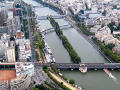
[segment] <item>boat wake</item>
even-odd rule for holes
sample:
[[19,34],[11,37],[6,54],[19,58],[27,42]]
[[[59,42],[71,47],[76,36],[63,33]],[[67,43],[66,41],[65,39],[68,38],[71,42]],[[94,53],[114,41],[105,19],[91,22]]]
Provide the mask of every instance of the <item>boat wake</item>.
[[104,69],[104,70],[109,77],[117,84],[119,84],[118,80],[117,79],[108,69]]

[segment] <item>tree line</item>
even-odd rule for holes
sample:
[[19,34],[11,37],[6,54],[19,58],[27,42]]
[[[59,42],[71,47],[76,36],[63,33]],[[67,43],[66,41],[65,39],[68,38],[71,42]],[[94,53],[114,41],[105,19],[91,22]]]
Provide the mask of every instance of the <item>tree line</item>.
[[51,24],[54,28],[56,32],[56,33],[62,41],[62,42],[64,46],[67,50],[70,56],[72,61],[75,63],[77,63],[81,62],[81,59],[73,48],[72,45],[71,45],[66,37],[65,35],[64,37],[62,30],[60,28],[58,23],[51,17],[49,19]]
[[92,38],[94,42],[98,44],[100,47],[103,52],[104,50],[105,55],[109,57],[116,62],[120,62],[120,58],[117,54],[113,53],[112,48],[115,46],[112,44],[105,45],[98,40],[96,39],[98,38]]

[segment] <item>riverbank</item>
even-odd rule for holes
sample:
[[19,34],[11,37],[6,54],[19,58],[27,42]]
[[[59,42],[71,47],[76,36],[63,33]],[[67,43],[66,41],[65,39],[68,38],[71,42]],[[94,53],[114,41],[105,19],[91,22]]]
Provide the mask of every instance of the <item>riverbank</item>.
[[[78,90],[78,89],[69,84],[65,81],[59,77],[55,74],[51,72],[49,72],[51,75],[53,77],[59,82],[61,83],[62,81],[63,85],[64,85],[69,88],[71,89],[69,90]],[[80,90],[81,90],[81,89],[80,88]]]
[[[108,77],[104,71],[89,71],[85,74],[83,75],[81,72],[77,71],[61,71],[62,74],[69,79],[74,79],[77,85],[85,88],[85,90],[119,90],[120,86],[120,84],[116,84],[113,80]],[[77,49],[78,54],[81,56],[82,60],[82,62],[91,63],[95,62],[96,63],[106,63],[107,60],[104,60],[102,55],[94,48],[93,47],[87,40],[85,40],[79,32],[80,31],[78,31],[74,29],[69,29],[71,30],[64,30],[63,32],[66,37],[67,37],[74,48],[75,50]],[[55,32],[51,32],[53,33],[46,34],[45,37],[46,42],[50,45],[51,48],[56,59],[56,63],[71,63],[70,58],[66,58],[66,54],[67,52],[68,51],[64,52],[65,49],[60,47],[64,45],[62,45],[61,42]],[[56,12],[46,7],[44,8],[36,8],[37,11],[36,11],[39,16],[48,15],[57,15]],[[45,27],[51,28],[50,25],[47,20],[43,21],[42,19],[40,24],[41,26],[41,28],[46,29]],[[120,83],[119,74],[120,76],[119,71],[111,71],[113,75],[115,75],[117,78]],[[61,26],[68,23],[62,19],[57,20],[57,21],[59,24]],[[40,5],[33,0],[24,0],[29,3],[29,2],[33,4],[31,5]],[[42,12],[42,13],[39,12],[43,11]],[[68,54],[67,57],[69,56]]]
[[50,16],[49,20],[51,24],[54,28],[56,32],[56,33],[58,36],[62,41],[64,47],[65,47],[69,54],[71,58],[71,61],[73,61],[73,63],[77,63],[81,62],[81,59],[73,48],[71,44],[69,42],[67,38],[67,37],[64,36],[62,30],[60,28],[58,23],[51,17]]
[[43,6],[48,7],[56,11],[56,12],[60,12],[58,13],[63,14],[63,11],[58,7],[46,2],[42,0],[35,0],[38,2],[42,4]]
[[99,45],[99,46],[101,49],[105,54],[106,55],[113,60],[118,63],[120,62],[120,57],[114,53],[113,53],[112,49],[110,50],[111,49],[105,46],[107,45],[105,45],[98,40],[96,39],[98,38],[92,38],[94,42],[98,45]]
[[[47,66],[44,66],[43,69],[51,80],[53,80],[55,82],[55,84],[57,84],[59,87],[61,87],[63,90],[83,90],[83,88],[80,87],[79,88],[74,87],[75,85],[73,86],[74,85],[67,82],[67,80],[64,80],[59,74],[56,73],[56,70],[57,70],[57,72],[60,72],[56,69],[56,70],[55,69],[53,70],[53,66],[51,66],[51,68],[48,68]],[[55,72],[54,71],[55,71]]]
[[106,59],[111,63],[116,63],[116,61],[111,58],[107,55],[105,53],[97,43],[95,42],[93,42],[95,41],[91,38],[95,36],[91,35],[91,33],[85,34],[83,34],[85,33],[80,30],[82,28],[77,26],[81,26],[80,25],[79,21],[78,23],[79,19],[78,21],[74,20],[76,22],[74,26],[74,29],[75,27],[77,31],[78,30],[83,37],[95,48],[97,49],[95,50],[98,50],[101,54],[102,55],[103,55],[105,59]]
[[[75,20],[75,23],[71,22],[73,21],[73,19],[71,20],[70,21],[67,17],[65,18],[69,23],[70,24],[74,27],[72,28],[76,29],[89,43],[93,46],[93,47],[101,53],[101,55],[103,55],[105,59],[106,59],[111,63],[115,63],[115,61],[114,61],[110,58],[104,54],[104,53],[96,43],[94,43],[94,42],[91,38],[91,36],[87,36],[89,35],[93,35],[93,33],[87,33],[87,35],[85,33],[87,32],[84,33],[82,32],[78,26],[78,25],[77,21],[80,21],[78,20],[76,21],[75,19],[74,22]],[[55,10],[55,11],[59,13],[59,10],[57,11],[55,9],[51,8],[51,9]],[[54,6],[55,5],[51,5],[50,7],[49,5],[49,8]],[[68,15],[68,17],[72,17],[72,15]],[[44,3],[42,0],[39,1],[42,1]],[[43,3],[41,3],[41,4],[42,4]],[[48,4],[48,3],[47,2],[47,4]]]
[[34,48],[36,48],[36,55],[37,61],[40,61],[41,63],[45,62],[44,59],[44,51],[43,53],[44,45],[44,41],[42,40],[42,36],[39,31],[37,34],[37,41],[34,41]]

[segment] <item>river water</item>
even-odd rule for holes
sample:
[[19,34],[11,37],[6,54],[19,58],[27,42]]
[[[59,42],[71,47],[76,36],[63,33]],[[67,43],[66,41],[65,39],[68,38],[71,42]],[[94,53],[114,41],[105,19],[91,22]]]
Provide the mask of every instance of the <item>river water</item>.
[[[119,71],[111,71],[113,75],[117,78],[117,81],[112,80],[104,71],[89,71],[85,74],[83,74],[78,71],[60,71],[69,79],[74,79],[76,82],[76,84],[85,88],[85,90],[120,90],[120,76]],[[82,62],[88,62],[93,63],[91,62],[98,63],[107,63],[107,61],[86,39],[82,37],[82,36],[78,31],[73,28],[69,29],[63,30],[63,33],[68,39],[72,45],[73,47],[81,58],[82,60]],[[51,48],[53,53],[56,60],[56,63],[72,63],[70,59],[69,55],[65,48],[63,46],[61,41],[58,36],[57,36],[55,32],[52,32],[45,35],[45,39]],[[53,10],[52,10],[47,7],[44,7],[40,8],[35,8],[35,11],[38,16],[56,15],[58,15],[58,13]],[[40,20],[40,27],[43,29],[48,29],[52,27],[49,21],[47,20]],[[26,2],[34,6],[43,6],[35,1],[29,0],[23,0]],[[68,23],[66,20],[62,19],[56,19],[60,26],[65,25],[69,24]]]

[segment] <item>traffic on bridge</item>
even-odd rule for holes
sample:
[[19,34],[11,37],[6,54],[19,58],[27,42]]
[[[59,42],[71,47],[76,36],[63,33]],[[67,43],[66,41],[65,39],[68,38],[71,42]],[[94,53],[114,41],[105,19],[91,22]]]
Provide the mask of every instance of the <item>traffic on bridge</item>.
[[[85,65],[85,68],[86,66],[88,70],[101,70],[105,69],[116,70],[120,70],[120,64],[118,63],[83,63],[77,64],[63,63],[55,63],[51,65],[57,66],[55,67],[61,70],[76,70],[80,68],[80,67],[84,67],[79,65],[83,64]],[[49,68],[50,64],[43,64],[35,62],[34,65],[36,66],[40,66],[41,67],[47,65]]]

